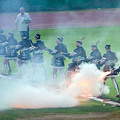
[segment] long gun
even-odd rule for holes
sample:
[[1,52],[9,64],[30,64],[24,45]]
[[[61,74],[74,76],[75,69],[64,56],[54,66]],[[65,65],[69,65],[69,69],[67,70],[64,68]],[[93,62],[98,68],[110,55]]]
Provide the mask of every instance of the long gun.
[[118,75],[120,71],[120,67],[116,69],[111,71],[111,73],[106,76],[108,77],[114,77]]
[[0,46],[4,47],[5,46],[9,43],[7,42],[3,42],[5,43],[0,43]]

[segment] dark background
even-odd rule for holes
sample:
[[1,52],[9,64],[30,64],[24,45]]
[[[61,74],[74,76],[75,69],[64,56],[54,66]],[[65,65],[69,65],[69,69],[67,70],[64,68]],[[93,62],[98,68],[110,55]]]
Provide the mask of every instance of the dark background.
[[9,12],[7,13],[14,12],[19,12],[19,9],[21,6],[25,8],[26,10],[26,11],[30,12],[47,11],[57,11],[74,10],[78,10],[89,9],[106,8],[119,8],[120,6],[120,0],[0,0],[0,12]]

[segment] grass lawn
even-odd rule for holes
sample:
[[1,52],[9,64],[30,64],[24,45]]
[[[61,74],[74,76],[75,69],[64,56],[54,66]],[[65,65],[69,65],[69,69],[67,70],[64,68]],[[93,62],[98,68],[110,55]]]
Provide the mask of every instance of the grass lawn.
[[[86,28],[70,28],[64,29],[66,28],[56,29],[49,29],[35,30],[31,30],[30,33],[30,38],[35,42],[34,37],[36,33],[40,33],[41,35],[41,41],[42,39],[45,43],[46,47],[51,48],[49,49],[54,49],[54,48],[56,44],[56,38],[62,34],[64,34],[64,38],[63,43],[67,45],[68,51],[68,52],[72,52],[72,51],[75,47],[76,40],[78,40],[82,38],[82,37],[86,37],[86,38],[83,42],[83,46],[85,49],[88,57],[91,51],[91,45],[96,43],[99,39],[100,41],[98,45],[98,49],[101,51],[102,55],[105,53],[105,44],[110,44],[111,46],[112,51],[113,51],[116,53],[119,60],[120,55],[119,51],[120,51],[119,45],[120,47],[120,26],[113,26],[111,27],[106,27]],[[14,120],[18,118],[33,117],[39,117],[52,114],[63,114],[61,113],[70,114],[78,114],[89,113],[93,112],[96,113],[103,112],[101,113],[110,112],[111,114],[115,114],[120,115],[120,109],[118,108],[111,108],[111,107],[107,105],[105,106],[101,103],[93,101],[89,101],[87,102],[82,104],[82,105],[70,108],[54,108],[34,109],[15,109],[3,111],[0,112],[0,120]],[[50,55],[45,51],[44,55],[45,61],[45,65],[48,77],[50,82],[52,79],[52,68],[50,68],[50,64],[52,56]],[[110,93],[109,94],[104,96],[104,98],[110,98],[110,99],[115,101],[119,101],[120,99],[116,98],[116,92],[113,85],[112,81],[109,78],[106,83],[106,85],[108,85],[110,89]],[[14,63],[14,62],[11,61],[12,72],[15,73],[16,73],[17,69]],[[67,70],[68,64],[71,60],[67,58],[66,58],[65,62],[66,68],[65,66],[65,71]],[[19,40],[20,40],[20,36],[18,32],[15,32],[15,38]],[[0,61],[1,70],[0,72],[2,72],[3,60],[3,58],[0,58],[1,62]],[[116,79],[119,86],[120,86],[120,80],[119,75]],[[9,31],[5,31],[5,34],[9,33],[7,32]],[[118,60],[118,66],[120,65]],[[1,83],[0,88],[2,85]]]

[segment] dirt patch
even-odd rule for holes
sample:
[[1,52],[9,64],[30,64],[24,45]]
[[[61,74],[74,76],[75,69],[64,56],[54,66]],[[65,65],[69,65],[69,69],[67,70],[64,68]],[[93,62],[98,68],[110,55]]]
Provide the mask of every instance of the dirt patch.
[[107,113],[90,113],[88,114],[64,114],[52,115],[48,115],[41,117],[36,117],[38,116],[34,117],[30,117],[21,119],[16,119],[19,120],[120,120],[120,116],[118,115],[114,115]]

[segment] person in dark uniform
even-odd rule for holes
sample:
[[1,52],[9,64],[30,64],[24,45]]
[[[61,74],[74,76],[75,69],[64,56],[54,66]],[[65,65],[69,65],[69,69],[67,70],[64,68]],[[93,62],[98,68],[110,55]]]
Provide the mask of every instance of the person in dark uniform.
[[[4,34],[4,33],[3,29],[0,29],[0,56],[3,57],[6,55],[6,42],[7,38]],[[8,61],[9,72],[11,72],[11,70],[10,63]]]
[[64,64],[64,59],[65,61],[64,55],[61,55],[67,53],[68,53],[66,45],[63,44],[62,41],[63,43],[63,38],[62,37],[58,37],[56,41],[57,45],[58,46],[55,46],[54,50],[50,52],[51,54],[52,56],[53,54],[53,58],[51,60],[51,66],[53,69],[53,84],[55,84],[57,77],[57,73],[58,69],[59,69],[62,75],[64,82],[65,80],[65,76],[64,69],[65,65]]
[[20,50],[20,54],[18,56],[18,61],[19,73],[21,76],[22,72],[22,65],[25,63],[28,67],[28,62],[30,61],[31,57],[31,53],[30,48],[32,45],[32,40],[27,38],[26,34],[22,34],[22,41],[19,42],[15,49],[18,51],[19,50]]
[[[16,39],[15,40],[14,36],[12,32],[9,32],[8,35],[8,39],[6,41],[7,52],[6,53],[4,63],[3,70],[2,74],[4,75],[7,67],[7,65],[9,62],[9,60],[14,60],[17,65],[17,50],[16,52],[15,47],[18,43]],[[9,71],[10,74],[11,70],[11,68]]]
[[68,84],[72,83],[71,82],[71,77],[72,73],[76,71],[76,69],[79,69],[79,65],[84,61],[85,61],[86,57],[86,52],[82,46],[82,41],[81,40],[77,40],[76,42],[76,46],[77,48],[72,51],[72,52],[67,55],[67,57],[71,59],[72,57],[72,62],[67,65],[69,66],[67,72],[67,76]]
[[6,54],[6,47],[5,49],[7,37],[4,35],[4,33],[3,29],[0,29],[0,56],[5,56]]
[[44,72],[45,78],[45,80],[47,80],[47,76],[46,71],[44,65],[44,61],[43,54],[44,50],[46,50],[47,49],[44,44],[44,43],[41,39],[41,35],[40,34],[36,34],[35,37],[36,43],[33,43],[33,46],[29,49],[31,49],[32,52],[33,50],[33,56],[31,60],[33,69],[32,78],[35,72],[36,66],[37,65],[38,66],[39,64],[40,68],[41,66]]
[[100,66],[99,61],[100,61],[102,57],[100,52],[97,47],[97,45],[92,45],[91,48],[92,52],[90,54],[86,59],[86,62],[90,62],[91,64],[95,64],[98,69],[100,69]]
[[[114,67],[116,63],[118,60],[118,58],[117,58],[115,53],[111,51],[111,46],[110,45],[106,45],[105,48],[106,52],[103,56],[100,62],[101,65],[104,65],[103,71],[105,72],[114,70]],[[120,97],[119,92],[119,90],[115,77],[111,77],[113,83],[117,93],[116,97]],[[107,79],[107,76],[104,80],[104,85]]]

